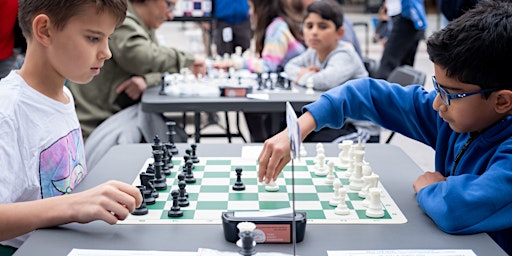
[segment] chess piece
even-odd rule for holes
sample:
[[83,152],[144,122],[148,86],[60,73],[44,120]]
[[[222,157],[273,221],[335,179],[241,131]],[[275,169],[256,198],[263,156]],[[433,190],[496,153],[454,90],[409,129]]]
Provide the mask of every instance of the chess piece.
[[256,253],[255,247],[256,243],[254,239],[255,236],[254,231],[256,227],[255,223],[249,222],[241,222],[237,224],[237,228],[239,229],[239,236],[240,240],[238,241],[237,242],[237,246],[241,247],[240,248],[239,253],[244,256],[248,256],[255,255]]
[[326,184],[333,184],[333,183],[335,179],[334,172],[334,165],[335,165],[333,161],[329,161],[328,164],[328,173],[326,178],[324,182]]
[[368,208],[366,211],[366,216],[373,218],[380,218],[384,216],[384,212],[380,197],[381,195],[381,190],[378,188],[370,188],[369,192],[370,198],[370,203]]
[[335,180],[333,183],[334,194],[330,201],[329,200],[329,205],[333,206],[337,206],[340,203],[341,199],[339,193],[340,188],[341,190],[342,185],[340,180],[339,179],[335,179]]
[[350,161],[349,160],[349,152],[353,142],[352,140],[343,140],[342,143],[338,144],[338,148],[341,150],[338,156],[339,160],[339,165],[338,163],[337,167],[343,169],[347,169],[349,166]]
[[301,157],[305,157],[307,156],[307,152],[303,143],[301,143],[300,146],[300,155]]
[[162,167],[164,164],[162,160],[163,151],[159,150],[153,150],[154,163],[153,164],[154,169],[155,173],[155,180],[153,184],[156,190],[165,190],[167,187],[166,181],[166,177],[162,172]]
[[313,91],[314,86],[314,82],[312,77],[309,77],[306,82],[306,89],[307,87],[305,94],[314,94],[314,89]]
[[238,167],[235,170],[237,178],[236,176],[236,179],[235,184],[232,186],[233,190],[238,191],[240,191],[245,190],[245,186],[242,181],[241,177],[242,173],[242,168]]
[[141,205],[132,212],[133,215],[144,215],[148,214],[148,210],[145,202],[144,195],[144,186],[137,186],[141,194],[142,196],[143,194],[143,199]]
[[189,206],[189,202],[187,197],[185,193],[186,193],[185,186],[186,188],[186,182],[184,181],[179,181],[178,184],[179,189],[178,204],[181,207],[185,207]]
[[350,214],[350,210],[347,205],[345,201],[346,195],[347,193],[346,188],[340,188],[339,193],[340,202],[339,203],[335,209],[334,212],[338,215],[346,215]]
[[[158,193],[154,187],[152,183],[152,180],[154,180],[154,174],[150,174],[143,172],[139,174],[139,176],[141,185],[144,187],[143,194],[143,196],[147,205],[150,205],[155,204],[156,201],[155,198],[158,197]],[[154,196],[156,193],[156,197]]]
[[196,179],[195,179],[192,171],[193,167],[193,160],[189,159],[188,159],[185,164],[186,170],[184,170],[185,176],[185,182],[188,183],[195,183],[196,181]]
[[[178,184],[183,181],[186,185],[185,179],[185,175],[182,171],[182,173],[179,173],[177,176],[178,180]],[[186,188],[185,186],[184,191],[185,189],[184,196],[188,198],[188,192],[186,192]]]
[[279,184],[278,186],[275,180],[271,180],[268,184],[265,185],[265,190],[270,192],[274,192],[279,190]]
[[183,212],[182,212],[178,203],[178,197],[180,192],[178,190],[174,190],[171,192],[172,200],[173,198],[173,203],[170,210],[168,212],[168,217],[181,217],[183,216]]
[[196,153],[197,149],[197,144],[191,144],[191,150],[190,159],[191,159],[193,163],[199,163],[199,160]]
[[177,155],[178,154],[178,150],[175,144],[174,139],[174,135],[176,134],[175,130],[176,122],[172,121],[167,121],[166,124],[168,130],[166,133],[168,136],[168,142],[170,143],[171,147],[172,148],[168,151],[173,155]]

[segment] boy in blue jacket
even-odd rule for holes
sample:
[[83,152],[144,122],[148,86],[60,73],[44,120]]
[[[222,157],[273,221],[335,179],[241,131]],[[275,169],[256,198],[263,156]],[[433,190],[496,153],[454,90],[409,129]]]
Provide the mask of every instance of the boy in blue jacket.
[[[434,65],[435,74],[432,78],[436,90],[428,92],[418,85],[404,87],[381,80],[365,78],[351,81],[327,91],[319,100],[304,107],[305,114],[298,118],[302,139],[311,132],[325,127],[340,128],[346,118],[368,120],[428,145],[436,150],[435,163],[436,172],[424,172],[413,184],[419,205],[424,211],[443,231],[453,234],[470,234],[486,232],[508,253],[512,254],[512,140],[512,84],[510,80],[510,67],[512,36],[512,3],[497,1],[483,1],[443,29],[435,33],[428,39],[427,50]],[[290,159],[288,138],[286,130],[266,141],[259,157],[259,181],[275,179]]]

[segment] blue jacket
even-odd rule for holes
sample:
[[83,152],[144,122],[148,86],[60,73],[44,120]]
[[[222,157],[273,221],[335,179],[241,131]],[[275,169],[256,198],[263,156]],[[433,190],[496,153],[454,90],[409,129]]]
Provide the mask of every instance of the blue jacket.
[[[421,85],[412,85],[404,87],[381,80],[364,78],[347,82],[324,93],[319,100],[304,107],[304,111],[310,111],[317,123],[316,131],[325,126],[336,128],[341,127],[345,119],[368,120],[430,146],[435,150],[435,170],[447,177],[446,181],[430,185],[420,190],[417,195],[418,204],[429,217],[445,232],[453,234],[469,234],[486,232],[503,248],[511,255],[512,251],[512,117],[508,116],[500,122],[492,126],[473,139],[465,151],[461,149],[471,136],[467,133],[458,133],[452,130],[446,122],[442,120],[431,106],[436,96],[436,91],[427,92]],[[460,151],[464,151],[456,167],[455,160]]]
[[231,24],[241,23],[249,18],[249,5],[247,0],[214,0],[214,15],[216,19],[224,21]]
[[405,17],[413,22],[414,26],[417,30],[426,30],[427,26],[427,20],[425,8],[423,1],[424,0],[401,0],[402,9],[401,14],[401,16]]

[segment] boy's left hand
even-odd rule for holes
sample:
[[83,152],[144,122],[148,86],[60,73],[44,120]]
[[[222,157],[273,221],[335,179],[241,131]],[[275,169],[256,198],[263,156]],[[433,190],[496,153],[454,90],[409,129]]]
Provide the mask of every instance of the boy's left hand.
[[443,181],[447,180],[446,179],[440,172],[425,172],[424,174],[420,175],[417,179],[413,184],[413,187],[416,193],[423,188],[429,185]]

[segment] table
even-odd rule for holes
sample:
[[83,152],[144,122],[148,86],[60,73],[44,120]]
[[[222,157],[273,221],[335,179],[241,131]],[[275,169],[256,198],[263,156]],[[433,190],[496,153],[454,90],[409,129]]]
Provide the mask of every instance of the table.
[[[285,113],[285,102],[290,102],[294,109],[299,113],[303,106],[318,99],[322,92],[316,92],[313,94],[305,94],[305,88],[294,86],[297,92],[289,92],[283,91],[272,93],[268,93],[270,99],[266,100],[245,98],[246,97],[212,97],[178,97],[170,95],[159,95],[160,87],[155,87],[149,88],[143,93],[141,101],[143,111],[160,113],[167,112],[195,112],[194,124],[195,128],[195,141],[199,144],[201,135],[200,132],[200,113],[203,112],[231,111],[242,112],[260,112]],[[279,118],[273,118],[272,130],[277,132],[280,131],[279,122]],[[226,118],[227,128],[227,134],[229,141],[231,134],[228,121]],[[237,125],[238,127],[238,115],[237,117]],[[239,134],[240,129],[237,127]]]
[[[405,224],[388,224],[316,225],[307,225],[304,241],[297,244],[296,251],[298,255],[326,255],[326,250],[420,249],[471,249],[478,255],[506,255],[487,234],[463,235],[450,235],[439,230],[435,224],[421,211],[415,199],[412,183],[422,171],[402,150],[395,146],[387,144],[368,144],[365,157],[371,164],[375,172],[379,174],[382,182],[408,220]],[[14,255],[38,255],[42,253],[49,255],[66,255],[74,248],[88,249],[196,251],[199,247],[234,252],[238,250],[235,244],[224,241],[222,225],[110,225],[99,221],[87,224],[69,224],[54,228],[36,230]],[[151,156],[150,144],[133,144],[113,147],[80,185],[76,191],[81,191],[111,179],[116,179],[131,183],[146,159]],[[198,157],[219,156],[219,147],[222,147],[222,156],[240,156],[242,146],[252,144],[198,144]],[[256,249],[260,252],[279,252],[292,254],[292,244],[257,244]],[[336,144],[324,144],[327,156],[336,156],[339,151]],[[314,152],[315,144],[307,144],[306,149],[310,152]],[[177,144],[181,154],[189,145]]]

